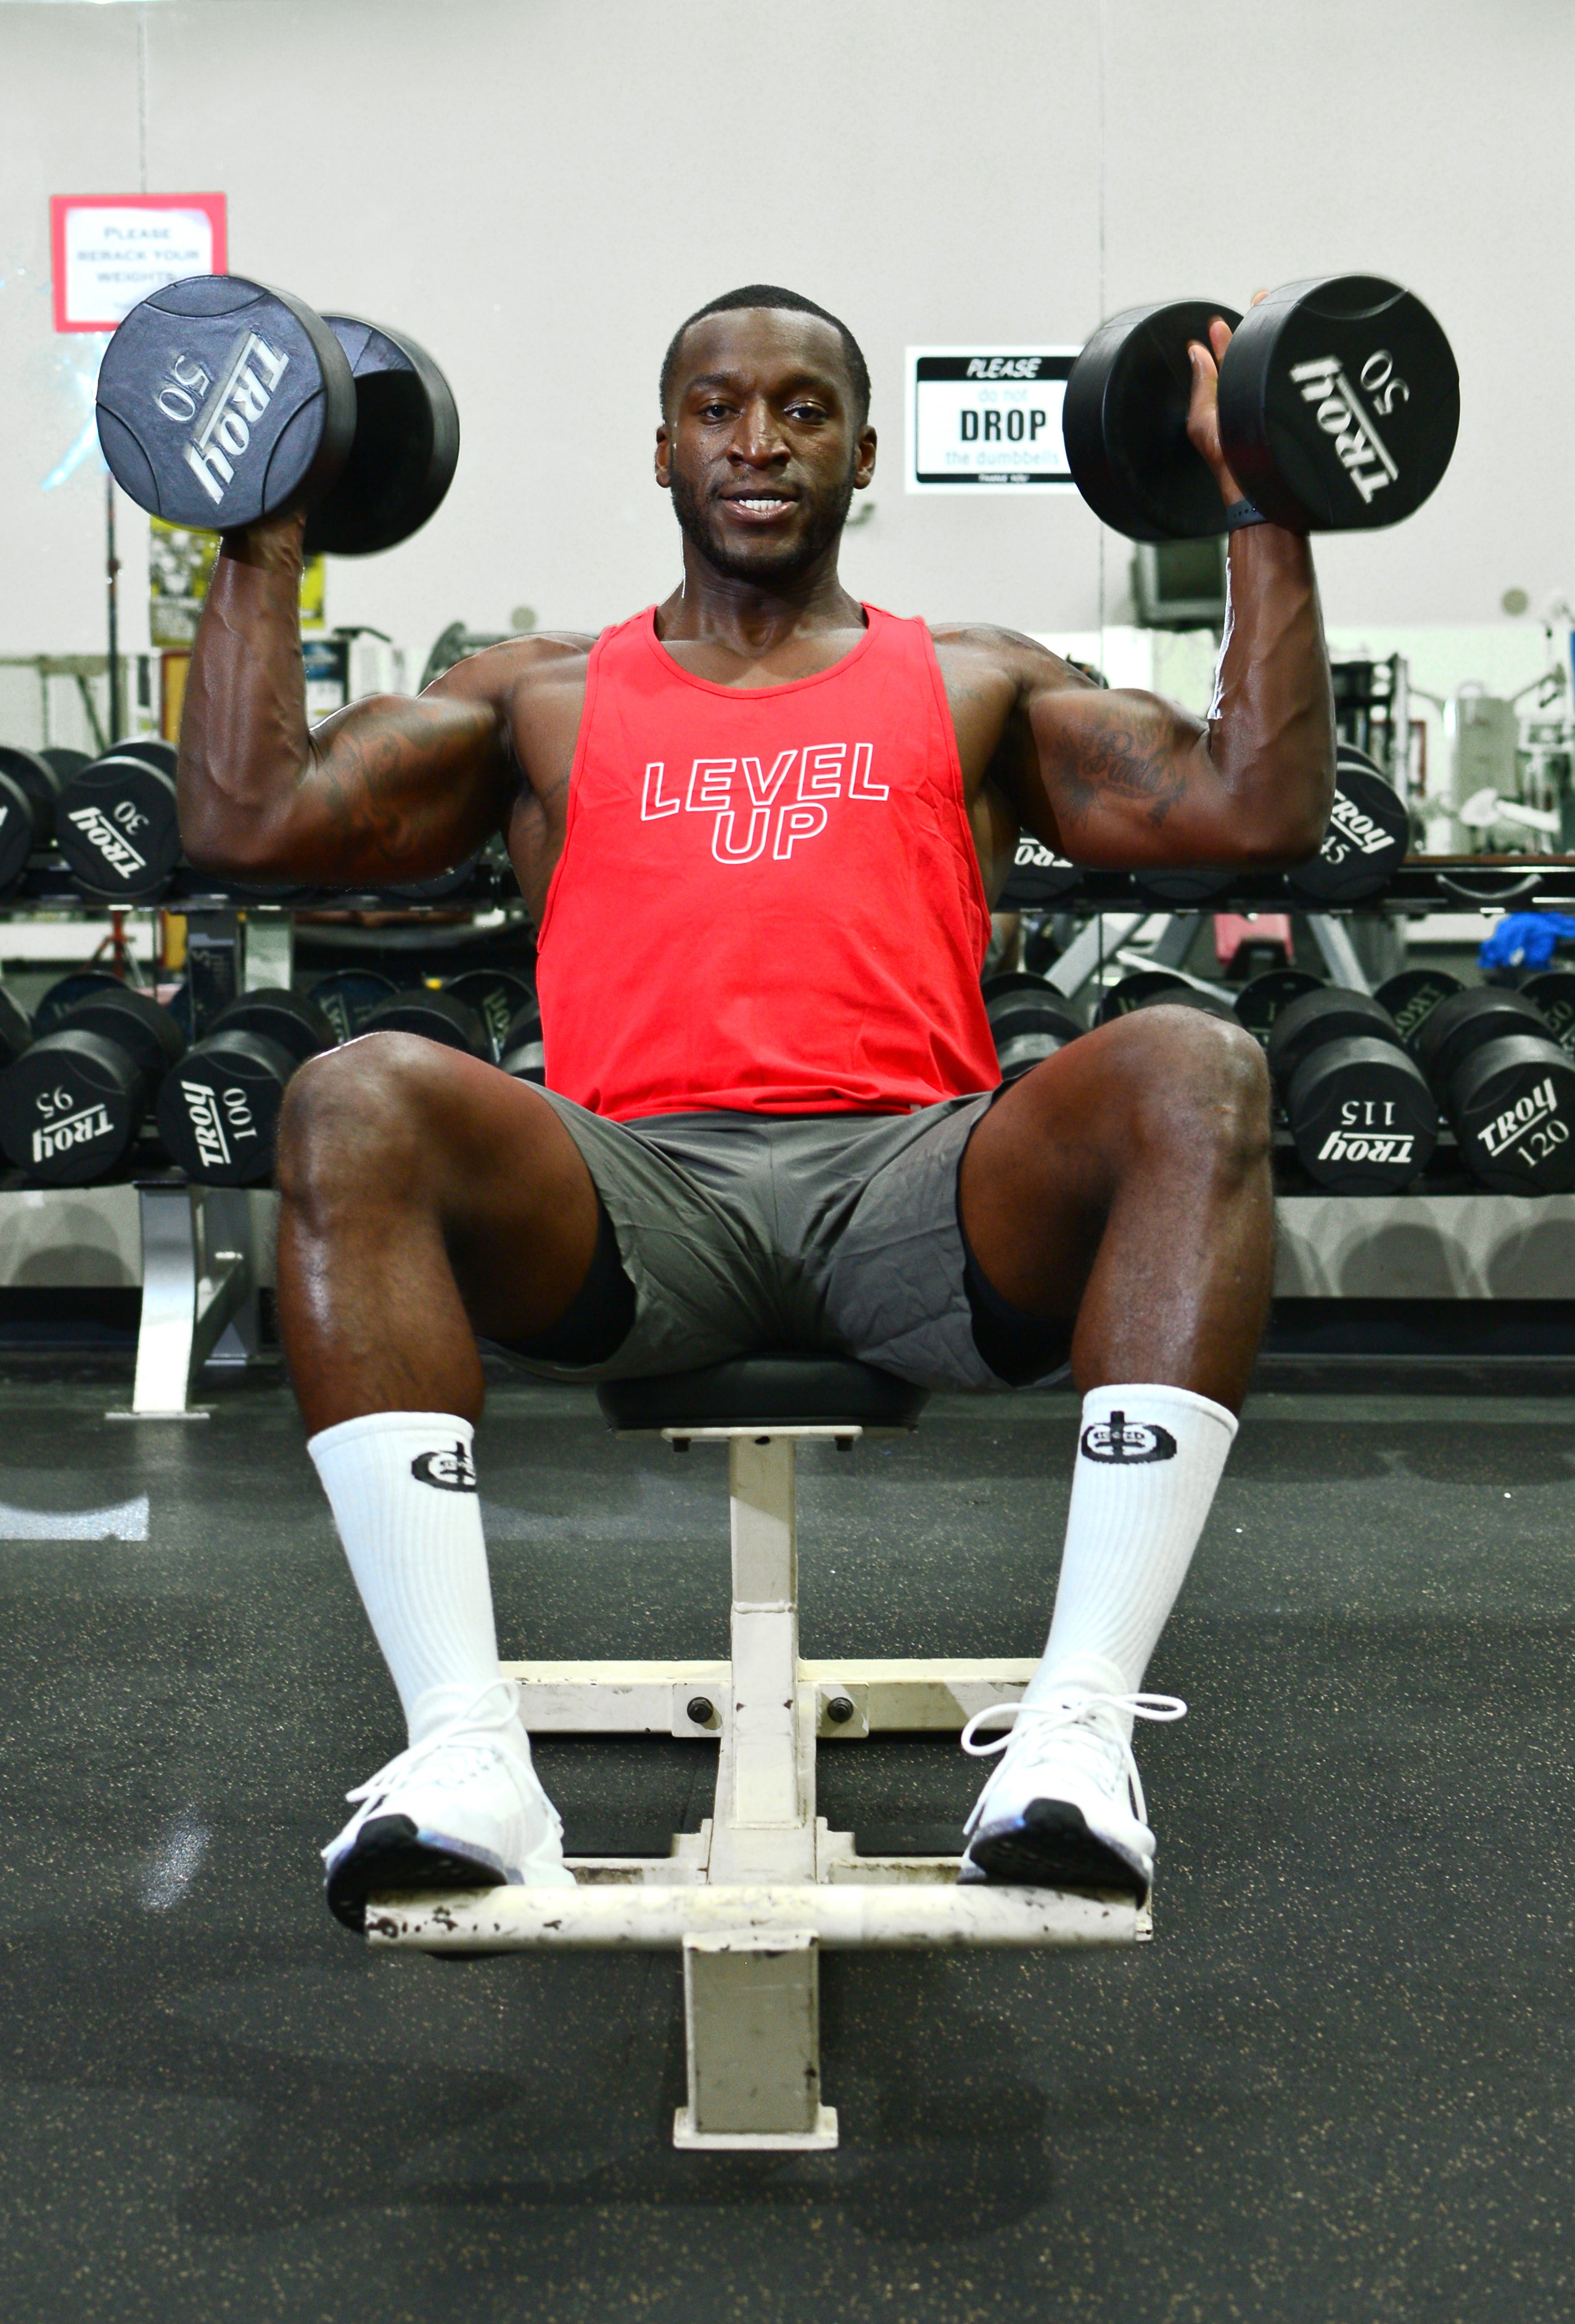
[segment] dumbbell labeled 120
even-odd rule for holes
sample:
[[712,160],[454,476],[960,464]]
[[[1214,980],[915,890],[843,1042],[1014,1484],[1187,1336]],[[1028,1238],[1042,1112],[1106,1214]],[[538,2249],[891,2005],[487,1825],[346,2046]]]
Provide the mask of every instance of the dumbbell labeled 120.
[[110,341],[97,381],[97,425],[106,461],[132,500],[168,522],[199,530],[229,530],[300,507],[309,511],[308,553],[373,554],[410,536],[437,510],[452,481],[458,453],[458,420],[451,392],[438,367],[413,340],[346,315],[326,318],[290,294],[237,276],[203,276],[166,286],[132,309]]

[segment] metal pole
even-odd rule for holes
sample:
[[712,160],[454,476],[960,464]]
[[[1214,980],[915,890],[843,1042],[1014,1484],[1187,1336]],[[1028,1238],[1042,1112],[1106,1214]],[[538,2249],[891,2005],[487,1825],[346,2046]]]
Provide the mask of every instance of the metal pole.
[[108,659],[108,740],[112,745],[122,734],[121,679],[118,651],[117,577],[119,567],[116,554],[115,491],[114,478],[106,473],[107,655]]

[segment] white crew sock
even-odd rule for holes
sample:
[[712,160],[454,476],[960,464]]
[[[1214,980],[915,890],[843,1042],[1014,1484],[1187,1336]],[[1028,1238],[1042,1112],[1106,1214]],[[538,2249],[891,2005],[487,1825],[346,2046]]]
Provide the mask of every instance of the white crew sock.
[[1100,1692],[1135,1694],[1184,1578],[1237,1429],[1237,1418],[1213,1401],[1179,1388],[1138,1384],[1106,1387],[1085,1396],[1060,1579],[1045,1653],[1025,1699],[1041,1702],[1070,1681]]
[[496,1634],[468,1420],[439,1413],[394,1412],[358,1417],[315,1434],[307,1445],[326,1490],[363,1602],[401,1698],[412,1745],[500,1676]]

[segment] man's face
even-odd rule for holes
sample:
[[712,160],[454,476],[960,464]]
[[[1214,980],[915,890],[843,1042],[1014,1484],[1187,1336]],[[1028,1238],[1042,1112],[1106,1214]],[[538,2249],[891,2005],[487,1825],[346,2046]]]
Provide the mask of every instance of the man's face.
[[868,483],[875,464],[875,431],[858,421],[840,335],[819,317],[774,309],[747,309],[706,317],[684,334],[669,412],[657,437],[656,480],[672,491],[676,513],[687,540],[719,573],[767,586],[782,584],[815,563],[838,538],[854,490]]

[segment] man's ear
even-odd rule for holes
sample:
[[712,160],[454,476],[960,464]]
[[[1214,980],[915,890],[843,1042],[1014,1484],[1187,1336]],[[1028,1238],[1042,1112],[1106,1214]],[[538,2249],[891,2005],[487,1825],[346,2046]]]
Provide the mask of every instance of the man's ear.
[[856,456],[854,480],[854,489],[863,489],[870,481],[875,471],[877,447],[877,434],[872,428],[867,425],[859,433]]
[[670,490],[671,474],[670,465],[671,447],[670,432],[665,421],[656,430],[656,442],[654,468],[655,479],[659,488]]

